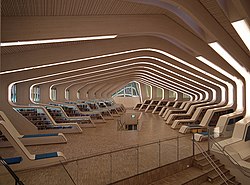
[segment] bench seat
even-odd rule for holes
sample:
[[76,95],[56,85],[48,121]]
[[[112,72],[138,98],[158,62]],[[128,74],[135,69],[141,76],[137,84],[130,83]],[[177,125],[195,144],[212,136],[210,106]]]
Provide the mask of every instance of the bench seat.
[[17,164],[21,162],[22,161],[22,157],[14,157],[10,158],[5,158],[3,159],[8,165]]
[[22,138],[29,138],[42,137],[56,136],[60,135],[57,133],[49,133],[47,134],[35,134],[27,135],[23,135]]

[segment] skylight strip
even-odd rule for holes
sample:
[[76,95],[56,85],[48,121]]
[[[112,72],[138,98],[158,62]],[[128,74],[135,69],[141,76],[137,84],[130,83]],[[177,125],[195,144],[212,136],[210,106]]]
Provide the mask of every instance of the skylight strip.
[[82,41],[95,40],[112,39],[117,37],[117,35],[106,35],[104,36],[96,36],[84,37],[72,38],[58,39],[40,40],[27,41],[23,41],[7,42],[1,43],[1,47],[16,46],[27,45],[44,44],[56,43],[67,42]]

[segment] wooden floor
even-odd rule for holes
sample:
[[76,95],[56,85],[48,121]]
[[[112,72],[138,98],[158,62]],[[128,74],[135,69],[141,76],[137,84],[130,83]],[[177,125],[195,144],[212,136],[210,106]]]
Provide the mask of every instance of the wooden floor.
[[[67,159],[67,160],[72,161],[76,159],[79,159],[99,153],[107,152],[118,149],[130,146],[141,145],[179,136],[184,136],[178,133],[178,130],[171,129],[169,125],[166,125],[162,117],[157,114],[154,114],[142,112],[140,123],[141,127],[139,131],[118,131],[116,120],[111,120],[103,124],[97,124],[95,128],[85,128],[82,134],[64,134],[68,140],[67,144],[39,145],[41,146],[28,146],[27,149],[33,154],[45,153],[59,151],[63,152]],[[103,175],[104,171],[108,171],[105,167],[101,168],[98,162],[94,161],[88,162],[82,160],[75,164],[69,164],[67,167],[71,175],[79,183],[77,184],[105,184],[110,181]],[[71,184],[71,183],[64,169],[49,167],[51,168],[18,173],[27,184],[39,184],[43,178],[42,184]],[[121,155],[116,155],[120,160],[116,171],[111,175],[112,182],[121,179],[127,175],[132,175],[138,173],[132,169],[134,169],[136,163],[134,160],[136,155],[132,156],[133,150],[129,151],[126,151],[124,157]],[[158,164],[158,157],[155,161],[151,159],[151,155],[159,155],[161,151],[155,152],[154,148],[160,147],[156,142],[156,144],[142,150],[149,153],[145,158],[141,158],[140,161],[139,172],[142,172]],[[172,143],[162,143],[162,152],[167,151],[169,157],[165,157],[165,153],[162,153],[165,158],[162,158],[161,163],[165,164],[170,162],[176,160],[176,141]],[[192,144],[191,137],[190,135],[180,141],[180,148],[181,148],[179,156],[182,157],[181,154],[185,155],[192,152]],[[0,150],[0,156],[6,157],[19,156],[13,148],[5,148]],[[96,176],[101,175],[102,180],[95,183]],[[87,183],[85,179],[89,179],[94,182]],[[47,177],[53,175],[55,176],[52,179]],[[124,162],[124,160],[130,161],[129,164]],[[94,173],[90,172],[92,167]],[[131,155],[131,160],[127,158]],[[95,172],[100,171],[96,175]],[[123,168],[124,163],[126,167]],[[172,146],[173,153],[171,150]],[[131,112],[132,110],[127,110]]]
[[[103,124],[96,124],[96,128],[84,128],[82,134],[65,134],[68,141],[67,144],[39,145],[41,146],[27,146],[28,150],[33,154],[37,153],[41,153],[59,151],[63,152],[67,159],[75,158],[93,154],[107,151],[132,145],[143,144],[161,139],[175,137],[178,135],[180,135],[177,130],[170,129],[170,126],[165,124],[163,118],[162,118],[156,114],[147,113],[143,112],[140,121],[141,126],[140,131],[118,131],[117,128],[116,120],[110,120]],[[8,157],[18,155],[13,148],[6,148],[0,150],[0,156],[4,157]]]

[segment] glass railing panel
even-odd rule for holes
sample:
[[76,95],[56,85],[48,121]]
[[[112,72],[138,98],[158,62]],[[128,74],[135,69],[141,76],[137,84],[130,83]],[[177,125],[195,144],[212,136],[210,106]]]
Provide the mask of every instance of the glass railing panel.
[[112,167],[111,174],[111,181],[113,182],[129,177],[136,175],[138,171],[138,149],[136,148],[132,148],[130,149],[126,149],[121,151],[115,152],[110,154],[112,158],[112,162],[111,167]]
[[177,145],[179,149],[178,155],[179,157],[178,159],[180,160],[185,158],[190,157],[193,155],[193,142],[191,138],[192,138],[191,134],[189,137],[180,137],[176,139],[178,139],[177,144]]
[[8,171],[2,163],[0,163],[0,185],[15,185],[15,180]]
[[39,168],[37,169],[23,170],[19,172],[16,173],[17,175],[20,179],[25,185],[35,184],[40,185],[38,184],[51,185],[60,185],[64,184],[71,185],[75,185],[76,183],[76,179],[72,178],[74,177],[67,172],[69,171],[64,169],[66,168],[61,164],[57,164],[57,165],[46,167]]
[[100,155],[89,158],[81,159],[77,161],[78,180],[78,184],[81,185],[81,184],[88,185],[94,185],[109,184],[111,181],[111,155],[109,154],[102,154],[104,155]]
[[159,142],[154,143],[145,145],[139,146],[139,173],[141,173],[155,168],[159,167]]
[[[108,184],[154,169],[177,161],[189,157],[193,155],[193,146],[192,135],[190,135],[167,139],[150,143],[123,148],[99,154],[88,156],[83,156],[80,158],[72,159],[66,163],[63,163],[52,166],[39,168],[36,169],[24,170],[17,172],[17,176],[22,180],[24,184],[35,184],[58,185],[65,184],[69,185],[78,184],[85,184],[83,185],[94,184],[96,185],[101,184]],[[0,182],[4,180],[4,184],[14,184],[6,177],[0,174]],[[205,150],[209,145],[205,142],[204,146]]]
[[160,142],[160,166],[161,166],[172,163],[173,162],[177,161],[177,140],[178,139],[174,138],[172,139],[171,139],[163,141]]

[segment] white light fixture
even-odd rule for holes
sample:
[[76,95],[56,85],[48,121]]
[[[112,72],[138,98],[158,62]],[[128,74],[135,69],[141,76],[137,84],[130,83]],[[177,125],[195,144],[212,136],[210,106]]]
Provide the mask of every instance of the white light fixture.
[[250,52],[250,28],[246,20],[244,19],[242,20],[236,21],[231,23],[234,28],[238,34],[241,38],[244,43],[247,47]]
[[227,77],[233,79],[231,78],[236,78],[230,74],[226,71],[221,68],[213,63],[202,56],[197,56],[196,58],[208,66],[209,66],[222,74]]
[[215,51],[227,62],[235,69],[239,72],[244,75],[244,74],[248,74],[247,73],[246,69],[237,62],[218,42],[212,42],[214,43],[209,43],[209,46],[215,50],[213,51]]
[[[250,97],[246,95],[248,95],[250,91],[249,89],[250,85],[249,81],[250,75],[250,73],[233,58],[218,42],[214,42],[209,44],[209,46],[213,48],[222,58],[226,61],[236,70],[244,77],[245,81],[245,85],[246,93],[245,91],[246,99],[246,106],[245,104],[246,111],[246,115],[250,116],[250,109],[248,108],[250,104]],[[242,86],[243,88],[243,84],[238,81],[239,87]],[[243,102],[243,95],[242,93],[241,97],[237,97],[240,99],[241,98]],[[241,89],[238,89],[236,90],[243,93]],[[243,104],[242,105],[243,107]]]
[[[209,66],[222,74],[230,79],[233,79],[231,80],[235,81],[238,91],[237,92],[240,92],[240,88],[242,88],[239,83],[236,82],[240,81],[239,79],[229,73],[213,63],[202,56],[197,56],[196,58],[208,66]],[[232,84],[225,81],[223,82],[226,83],[228,88],[228,102],[230,105],[233,104],[233,88]],[[237,93],[237,97],[241,96],[239,94],[239,93]],[[240,109],[243,107],[239,108]]]
[[107,35],[103,36],[96,36],[84,37],[72,38],[58,39],[42,40],[26,41],[7,42],[1,43],[1,47],[13,46],[28,45],[41,44],[56,43],[67,42],[82,41],[95,40],[112,39],[117,37],[117,35]]

